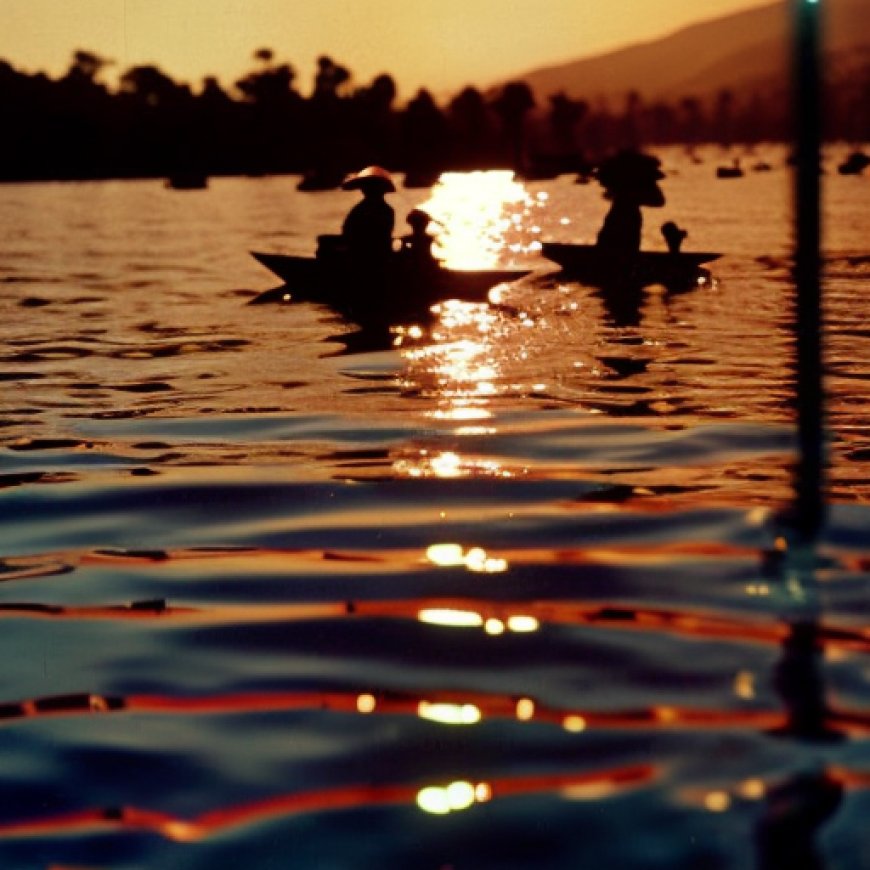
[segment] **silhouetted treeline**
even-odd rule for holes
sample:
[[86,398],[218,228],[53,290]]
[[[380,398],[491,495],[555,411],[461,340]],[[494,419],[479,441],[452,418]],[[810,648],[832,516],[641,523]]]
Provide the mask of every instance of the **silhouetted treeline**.
[[[0,138],[0,176],[5,180],[164,176],[191,171],[213,174],[309,173],[312,186],[330,186],[334,179],[364,164],[378,163],[425,180],[443,170],[505,166],[530,174],[582,171],[588,160],[619,147],[678,143],[738,145],[788,138],[787,93],[774,87],[748,96],[723,91],[711,102],[688,96],[675,102],[645,102],[638,93],[630,93],[618,104],[573,99],[560,92],[538,102],[526,84],[517,80],[490,94],[469,85],[441,106],[425,88],[400,107],[394,78],[384,73],[365,86],[355,83],[350,71],[327,56],[319,58],[310,88],[303,94],[293,65],[277,61],[271,49],[257,50],[252,70],[228,91],[213,77],[205,78],[197,92],[149,64],[124,70],[113,89],[101,81],[108,61],[88,51],[75,51],[67,73],[55,80],[41,73],[27,74],[0,60],[0,115],[5,133]],[[830,91],[826,104],[828,137],[855,141],[870,139],[870,64]]]

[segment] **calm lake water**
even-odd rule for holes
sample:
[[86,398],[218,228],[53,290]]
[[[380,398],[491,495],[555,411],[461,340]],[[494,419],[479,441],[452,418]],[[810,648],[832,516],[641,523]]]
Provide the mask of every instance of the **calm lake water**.
[[394,194],[399,227],[411,206],[423,204],[442,222],[442,251],[452,265],[521,265],[536,271],[483,305],[445,304],[434,322],[374,344],[329,310],[309,304],[245,305],[276,283],[248,250],[310,254],[317,234],[336,230],[353,194],[298,194],[290,177],[214,179],[206,191],[172,192],[155,181],[0,186],[0,382],[0,618],[0,766],[0,866],[14,868],[344,868],[809,867],[813,849],[824,868],[870,867],[870,668],[870,296],[870,178],[825,174],[830,458],[828,523],[815,555],[796,549],[779,517],[792,503],[790,176],[780,150],[765,149],[773,170],[717,182],[714,151],[696,165],[679,152],[662,151],[667,206],[646,213],[646,247],[663,248],[657,228],[669,218],[690,230],[685,249],[723,252],[704,285],[679,295],[650,287],[634,312],[615,311],[594,289],[561,280],[535,250],[537,240],[592,241],[607,205],[597,187],[562,179],[518,185],[505,172],[449,176],[436,188]]

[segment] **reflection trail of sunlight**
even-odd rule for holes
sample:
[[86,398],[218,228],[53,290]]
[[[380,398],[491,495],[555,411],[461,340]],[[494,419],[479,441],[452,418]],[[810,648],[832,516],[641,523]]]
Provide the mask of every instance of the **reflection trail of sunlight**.
[[469,725],[478,723],[482,717],[479,707],[470,703],[459,704],[443,702],[420,701],[418,705],[418,717],[449,725]]
[[519,256],[540,250],[540,228],[533,212],[546,204],[547,193],[530,194],[510,171],[492,170],[466,173],[444,173],[428,200],[419,206],[431,215],[442,229],[436,238],[434,252],[448,267],[460,269],[491,268],[513,256]]
[[469,570],[474,572],[497,573],[506,571],[508,567],[507,559],[490,557],[482,547],[473,547],[466,551],[461,545],[453,543],[438,543],[430,546],[426,552],[427,560],[441,567],[453,567],[464,566]]
[[[488,305],[463,303],[453,300],[436,306],[439,321],[432,333],[432,343],[403,349],[402,353],[408,365],[404,386],[435,399],[435,407],[423,413],[434,420],[459,424],[489,420],[494,416],[490,404],[501,395],[517,387],[505,383],[502,369],[507,345],[499,327],[499,319]],[[464,457],[451,446],[451,450],[423,447],[395,458],[394,472],[402,476],[451,478],[473,476],[513,476],[500,463],[490,459]],[[459,426],[455,434],[480,433],[482,429]],[[497,429],[490,425],[485,431],[493,434]]]
[[475,802],[478,791],[478,787],[467,781],[455,781],[446,786],[429,786],[420,790],[417,795],[417,803],[420,809],[430,814],[443,815],[453,811],[467,809]]
[[[438,405],[426,414],[433,419],[448,422],[464,423],[489,419],[493,415],[488,405],[499,392],[500,365],[494,355],[490,333],[494,318],[487,306],[456,303],[446,303],[439,307],[440,325],[433,333],[434,344],[407,349],[402,352],[409,364],[408,383],[418,383],[421,392],[432,394]],[[396,474],[414,478],[429,477],[452,478],[472,476],[512,476],[497,462],[490,459],[470,459],[451,449],[420,448],[413,453],[396,458],[393,467]]]
[[[640,608],[598,601],[566,600],[516,601],[450,597],[368,601],[364,600],[287,604],[237,605],[203,608],[170,605],[163,599],[126,605],[76,606],[29,603],[0,604],[0,617],[24,619],[170,621],[179,624],[232,624],[319,619],[388,618],[418,620],[451,627],[487,627],[488,620],[497,620],[513,632],[537,631],[543,624],[587,625],[621,631],[661,632],[678,636],[711,638],[764,645],[784,645],[794,638],[790,627],[763,619],[733,618],[698,611]],[[826,651],[866,652],[870,651],[870,628],[820,624],[814,628],[813,642]],[[481,548],[471,548],[459,564],[472,571],[495,572],[506,570],[508,561],[488,556]],[[737,696],[750,695],[745,680],[753,678],[737,672],[735,686]],[[18,705],[0,705],[0,719],[18,715],[11,709]]]
[[234,828],[307,813],[392,804],[416,804],[420,810],[439,814],[470,808],[473,804],[493,799],[549,792],[559,794],[564,799],[572,799],[582,788],[594,789],[597,797],[610,797],[649,784],[660,773],[652,764],[638,764],[600,770],[561,774],[494,777],[487,781],[474,783],[467,780],[456,780],[446,785],[420,786],[415,784],[351,785],[277,796],[209,811],[189,820],[156,811],[127,806],[89,809],[22,821],[0,824],[0,840],[30,837],[63,837],[82,832],[128,830],[150,831],[176,842],[195,842],[218,836]]
[[393,465],[393,470],[397,475],[415,478],[435,477],[444,479],[466,477],[499,477],[508,478],[514,476],[514,472],[504,469],[496,460],[464,457],[452,451],[448,451],[432,453],[426,448],[418,450],[415,455],[398,458]]
[[[610,711],[556,708],[531,698],[480,692],[428,692],[423,696],[417,692],[358,693],[353,692],[289,691],[186,697],[159,695],[108,696],[85,694],[44,697],[4,705],[0,710],[0,721],[7,722],[39,718],[125,714],[174,716],[244,715],[264,712],[311,710],[347,715],[413,716],[448,725],[473,725],[484,718],[516,721],[555,726],[575,735],[590,730],[606,731],[727,729],[770,730],[782,727],[787,717],[779,710],[753,708],[727,709],[692,708],[661,705]],[[840,717],[853,733],[866,735],[870,730],[870,715],[845,711]]]
[[[443,424],[493,421],[496,411],[493,405],[520,395],[541,394],[548,388],[528,362],[538,344],[531,328],[540,322],[527,311],[500,305],[505,286],[491,289],[488,305],[448,299],[431,308],[437,319],[424,337],[419,329],[407,328],[397,333],[395,344],[407,364],[399,385],[406,391],[434,401],[422,414]],[[442,229],[439,253],[452,268],[493,266],[506,257],[527,255],[539,248],[537,211],[547,206],[547,193],[531,194],[506,171],[446,173],[421,207],[434,216]],[[489,458],[464,456],[454,442],[447,446],[425,444],[394,457],[393,473],[411,478],[506,477],[529,473],[525,468],[507,471],[502,464]],[[497,426],[458,426],[452,434],[459,436],[497,433]],[[521,376],[507,374],[519,369]]]

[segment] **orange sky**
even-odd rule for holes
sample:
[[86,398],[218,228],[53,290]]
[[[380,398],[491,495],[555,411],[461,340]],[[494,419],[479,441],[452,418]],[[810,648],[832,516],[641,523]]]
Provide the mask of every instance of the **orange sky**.
[[67,66],[73,48],[84,48],[116,60],[119,70],[140,63],[155,63],[177,80],[198,84],[204,75],[215,74],[228,85],[252,67],[252,51],[268,46],[297,69],[299,90],[308,93],[316,56],[326,53],[350,69],[357,83],[366,83],[383,71],[395,76],[403,100],[425,85],[440,96],[451,95],[467,83],[484,86],[550,63],[570,60],[663,35],[684,25],[748,7],[766,5],[770,0],[489,0],[0,0],[0,56],[20,69],[60,74]]

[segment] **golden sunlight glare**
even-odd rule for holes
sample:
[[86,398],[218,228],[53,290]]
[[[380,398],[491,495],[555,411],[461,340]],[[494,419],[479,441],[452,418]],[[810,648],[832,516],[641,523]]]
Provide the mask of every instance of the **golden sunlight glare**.
[[545,197],[531,195],[509,170],[488,170],[462,173],[451,172],[443,173],[438,183],[433,187],[430,198],[420,206],[433,217],[440,229],[436,239],[435,253],[449,268],[462,269],[491,268],[512,257],[540,250],[540,228],[534,218],[534,211],[546,202]]

